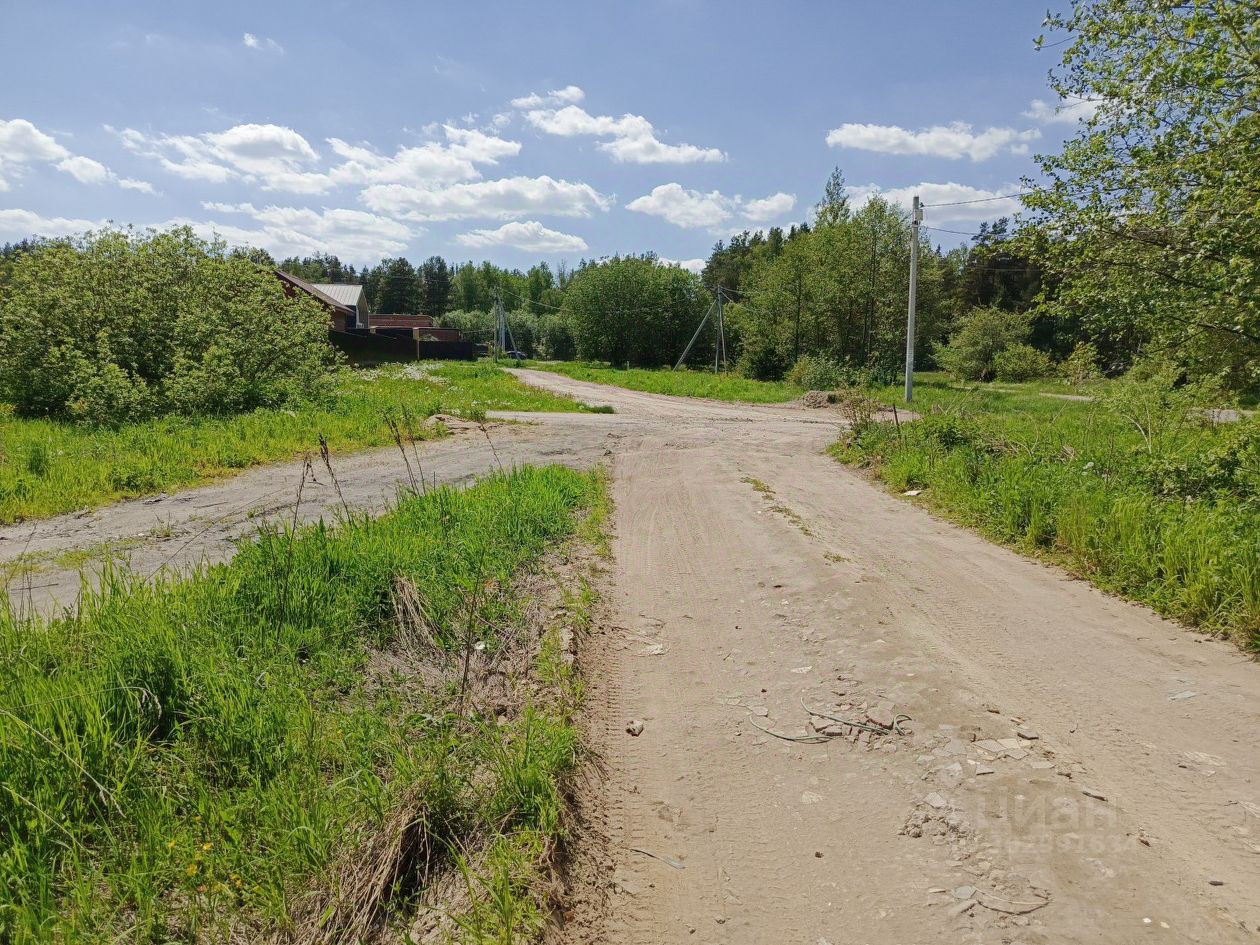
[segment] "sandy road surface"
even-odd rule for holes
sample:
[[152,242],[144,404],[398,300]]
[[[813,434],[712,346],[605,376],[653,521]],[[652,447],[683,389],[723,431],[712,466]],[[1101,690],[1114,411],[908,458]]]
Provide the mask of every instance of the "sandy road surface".
[[[82,514],[71,514],[0,528],[0,564],[24,555],[42,555],[47,563],[66,551],[112,547],[114,555],[138,573],[148,575],[165,568],[180,568],[230,557],[240,539],[250,537],[264,521],[292,522],[304,467],[301,461],[258,466],[228,480],[166,496],[126,501]],[[588,466],[603,455],[608,428],[621,418],[604,414],[598,427],[589,421],[597,415],[569,414],[553,427],[529,423],[508,425],[492,424],[485,434],[475,429],[459,432],[446,439],[419,444],[409,453],[411,472],[395,446],[332,459],[340,490],[339,495],[316,453],[313,478],[303,486],[298,521],[334,520],[345,505],[355,510],[381,511],[395,499],[398,489],[409,484],[411,473],[442,483],[464,483],[497,468],[521,464],[561,463]],[[43,567],[39,572],[14,579],[7,588],[11,600],[21,607],[32,607],[42,612],[76,602],[80,586],[79,569]],[[89,578],[99,565],[89,564]]]
[[[836,432],[825,425],[795,422],[785,408],[732,408],[670,400],[546,376],[529,378],[552,389],[613,403],[621,417],[651,419],[626,430],[614,449],[615,559],[608,626],[594,643],[604,724],[595,733],[610,772],[602,787],[608,848],[597,882],[613,889],[573,940],[634,943],[1203,942],[1257,941],[1260,903],[1260,671],[1227,643],[1211,642],[947,524],[881,492],[819,453]],[[802,699],[818,710],[853,719],[885,700],[913,718],[911,735],[856,744],[839,738],[820,744],[782,741],[757,727],[799,737],[808,733]],[[631,718],[646,725],[638,738],[623,731]],[[734,409],[753,422],[723,422]]]
[[[617,508],[607,624],[590,643],[593,735],[608,770],[590,800],[607,848],[592,851],[593,872],[576,880],[569,941],[623,943],[867,943],[1256,942],[1260,915],[1260,670],[1227,644],[1211,642],[944,523],[880,491],[819,453],[838,431],[829,413],[665,398],[522,371],[529,382],[616,407],[616,415],[553,415],[491,433],[499,462],[611,462]],[[0,561],[24,547],[59,550],[122,537],[136,540],[131,561],[143,568],[224,556],[261,516],[290,516],[300,465],[270,467],[155,503],[123,503],[81,520],[69,517],[0,532]],[[913,718],[908,735],[858,743],[785,741],[763,730],[801,737],[810,732],[802,701],[820,712],[853,719],[889,704]],[[343,494],[353,506],[381,507],[407,473],[395,450],[339,461]],[[495,466],[494,452],[471,432],[418,450],[426,475],[458,482]],[[305,491],[301,518],[332,512],[339,500],[326,482]],[[60,575],[36,575],[49,601],[74,590]],[[637,739],[623,731],[630,718],[646,726]]]
[[[80,567],[56,567],[57,557],[76,550],[91,550],[98,559],[108,545],[111,555],[143,575],[229,558],[239,540],[250,537],[264,521],[292,522],[304,467],[301,461],[258,466],[228,480],[167,495],[126,501],[80,514],[69,514],[0,528],[0,565],[26,555],[42,558],[38,572],[14,579],[6,590],[16,605],[44,612],[76,602],[81,584]],[[623,413],[607,414],[491,412],[491,418],[518,422],[491,425],[485,433],[473,428],[408,450],[411,470],[395,446],[332,458],[340,492],[315,455],[314,478],[303,486],[296,519],[303,522],[335,518],[344,507],[375,512],[385,509],[414,474],[439,483],[464,484],[488,472],[518,464],[560,463],[586,468],[605,457],[627,431],[655,428],[682,418],[692,422],[722,421],[748,424],[754,417],[764,422],[778,418],[831,430],[836,426],[809,412],[719,404],[621,392],[595,385],[584,385],[590,404],[611,402],[607,394],[616,393]],[[95,560],[86,567],[90,580],[99,568]]]

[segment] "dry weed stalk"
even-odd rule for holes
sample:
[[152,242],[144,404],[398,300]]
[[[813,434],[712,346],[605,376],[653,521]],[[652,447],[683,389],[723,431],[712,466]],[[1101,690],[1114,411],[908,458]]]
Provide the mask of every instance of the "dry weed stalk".
[[395,575],[391,593],[400,644],[412,651],[429,650],[440,655],[445,659],[446,652],[441,644],[437,629],[427,609],[422,593],[410,578]]
[[329,890],[306,901],[291,933],[277,941],[307,945],[346,945],[370,941],[385,917],[389,904],[401,894],[405,895],[428,884],[436,863],[434,844],[426,828],[427,820],[423,784],[412,787],[383,825],[342,859]]

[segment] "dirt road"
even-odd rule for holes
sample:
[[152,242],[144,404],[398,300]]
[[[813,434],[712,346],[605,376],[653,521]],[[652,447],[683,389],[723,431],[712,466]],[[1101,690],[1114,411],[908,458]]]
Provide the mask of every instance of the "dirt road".
[[[1020,943],[1260,942],[1260,670],[1229,644],[1210,641],[993,545],[884,493],[820,453],[839,428],[829,412],[718,404],[635,393],[522,370],[529,382],[617,408],[614,415],[549,415],[490,434],[468,433],[419,448],[424,474],[453,482],[510,462],[609,462],[617,507],[607,623],[587,645],[594,738],[607,772],[586,801],[607,847],[586,852],[591,872],[576,879],[568,941],[588,943]],[[125,503],[81,520],[67,518],[0,532],[0,561],[21,546],[60,550],[125,536],[141,566],[220,557],[262,516],[291,516],[300,465],[258,469],[235,480],[153,503]],[[371,508],[385,503],[406,473],[398,452],[386,450],[337,464],[346,504]],[[840,719],[906,713],[906,735],[814,739],[805,706]],[[325,481],[305,492],[301,518],[336,510],[336,492]],[[624,731],[630,719],[644,723],[638,738]],[[51,599],[73,589],[57,578]]]
[[[609,625],[591,647],[604,717],[597,739],[609,769],[603,800],[608,848],[600,881],[613,886],[594,928],[582,927],[573,940],[619,943],[1220,942],[1255,941],[1260,912],[1260,673],[1231,646],[1203,638],[928,516],[819,454],[836,432],[824,425],[785,421],[779,408],[746,408],[749,423],[713,423],[729,411],[541,376],[530,379],[549,388],[613,403],[621,416],[661,418],[626,432],[613,454],[616,525]],[[762,730],[801,738],[811,731],[802,701],[826,714],[859,719],[886,702],[913,718],[904,737],[792,743]],[[645,726],[638,738],[624,732],[632,718]]]

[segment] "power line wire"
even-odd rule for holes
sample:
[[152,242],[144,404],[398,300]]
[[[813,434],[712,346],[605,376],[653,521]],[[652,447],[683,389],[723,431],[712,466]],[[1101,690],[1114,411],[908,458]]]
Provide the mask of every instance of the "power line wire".
[[986,202],[1009,199],[1026,195],[1032,193],[1032,191],[1022,191],[1016,193],[957,201],[932,204],[921,204],[922,209],[965,205]]
[[940,232],[971,237],[979,236],[979,234],[975,233],[950,229],[932,226],[925,224],[920,224],[921,228]]

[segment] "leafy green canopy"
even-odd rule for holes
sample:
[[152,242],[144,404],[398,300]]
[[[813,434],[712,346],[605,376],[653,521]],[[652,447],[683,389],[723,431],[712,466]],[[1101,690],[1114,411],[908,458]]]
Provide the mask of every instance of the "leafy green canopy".
[[997,375],[1004,358],[1010,351],[1018,351],[1003,373],[1028,375],[1004,378],[1011,380],[1025,380],[1048,373],[1048,358],[1045,364],[1030,368],[1018,366],[1015,362],[1018,358],[1028,361],[1026,341],[1030,331],[1029,317],[1024,314],[1009,312],[992,307],[974,309],[960,318],[957,328],[946,345],[939,345],[934,355],[938,364],[958,380],[991,381]]
[[238,254],[227,254],[223,243],[202,241],[188,227],[141,234],[108,230],[43,244],[16,260],[0,301],[0,397],[23,415],[47,415],[110,425],[165,414],[226,414],[321,396],[328,391],[334,354],[327,342],[327,313],[306,296],[289,298],[271,271]]
[[[740,305],[733,306],[729,320],[737,335],[742,370],[750,376],[763,379],[779,379],[803,355],[822,357],[846,366],[894,371],[904,356],[911,236],[908,214],[876,196],[855,212],[850,210],[840,175],[833,174],[813,227],[800,229],[783,241],[765,241],[751,253],[752,262],[740,282]],[[920,247],[918,344],[942,338],[953,306],[947,295],[947,278],[954,278],[956,261],[937,254],[924,240]]]
[[678,267],[659,265],[654,257],[616,257],[601,263],[590,265],[576,272],[565,293],[561,314],[568,322],[578,359],[657,367],[675,359],[682,351],[711,301],[698,277]]
[[1260,4],[1251,0],[1077,0],[1068,14],[1050,17],[1048,26],[1068,33],[1061,69],[1052,76],[1052,87],[1069,101],[1084,100],[1098,109],[1061,153],[1038,159],[1048,181],[1025,200],[1035,214],[1028,238],[1036,253],[1063,283],[1047,308],[1082,313],[1093,335],[1130,337],[1134,346],[1173,357],[1194,374],[1218,374],[1237,389],[1260,387],[1260,147]]

